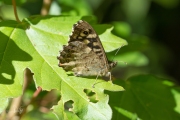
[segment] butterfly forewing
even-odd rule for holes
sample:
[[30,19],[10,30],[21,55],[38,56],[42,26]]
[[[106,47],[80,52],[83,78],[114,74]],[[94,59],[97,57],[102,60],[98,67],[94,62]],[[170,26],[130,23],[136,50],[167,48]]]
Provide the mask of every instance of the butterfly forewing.
[[62,66],[64,70],[69,71],[73,71],[75,76],[109,76],[109,73],[112,67],[113,68],[116,64],[116,62],[114,62],[108,61],[104,50],[100,40],[98,36],[94,30],[87,22],[81,20],[77,22],[79,23],[73,25],[73,28],[72,33],[69,37],[68,45],[64,45],[59,57],[58,56],[59,61],[59,65],[61,68]]

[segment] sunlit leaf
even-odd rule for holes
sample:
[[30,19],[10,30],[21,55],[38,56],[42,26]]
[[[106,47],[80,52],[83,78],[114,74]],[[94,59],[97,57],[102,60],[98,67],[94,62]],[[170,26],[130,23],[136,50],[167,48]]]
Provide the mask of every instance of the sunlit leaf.
[[[112,114],[111,109],[108,103],[109,98],[108,95],[104,94],[104,90],[116,91],[120,91],[125,90],[120,86],[115,85],[110,82],[107,82],[103,80],[97,80],[93,89],[92,85],[95,83],[95,78],[93,79],[84,78],[72,76],[68,76],[66,72],[62,68],[58,67],[57,63],[58,63],[57,57],[59,54],[59,50],[62,50],[62,46],[68,43],[68,37],[71,32],[72,25],[83,17],[72,17],[50,16],[43,17],[36,16],[29,18],[25,18],[22,23],[18,23],[11,21],[1,23],[1,38],[3,38],[1,41],[2,45],[1,50],[1,72],[1,76],[0,92],[1,98],[5,98],[14,97],[18,96],[22,94],[23,71],[27,66],[34,74],[35,85],[42,87],[43,90],[48,90],[55,89],[59,90],[61,95],[61,99],[58,105],[54,107],[54,113],[60,118],[58,119],[66,118],[71,116],[70,112],[66,112],[65,105],[68,101],[73,101],[73,108],[70,110],[73,111],[73,116],[82,119],[96,118],[97,119],[111,119]],[[105,46],[105,50],[110,51],[120,46],[124,43],[127,44],[126,41],[115,36],[111,33],[111,29],[105,29],[101,30],[104,31],[101,35],[103,45]],[[97,101],[96,103],[91,102],[88,97],[84,91],[86,88],[95,92]],[[112,42],[107,40],[112,37],[114,39]],[[116,45],[113,43],[116,42]]]

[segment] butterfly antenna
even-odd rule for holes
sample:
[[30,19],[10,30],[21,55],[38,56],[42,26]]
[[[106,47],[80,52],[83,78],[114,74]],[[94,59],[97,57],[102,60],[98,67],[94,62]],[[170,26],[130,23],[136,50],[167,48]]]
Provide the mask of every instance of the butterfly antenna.
[[123,61],[119,61],[117,62],[121,62],[125,64],[126,66],[127,64],[127,62]]
[[[119,51],[120,49],[120,48],[124,46],[124,44],[121,46],[120,46],[114,55],[113,60],[112,58],[112,62]],[[122,61],[117,61],[119,62],[123,62],[126,66],[127,64],[127,62]]]
[[119,51],[122,46],[124,46],[124,44],[120,46],[114,55],[114,56],[112,60],[112,62]]

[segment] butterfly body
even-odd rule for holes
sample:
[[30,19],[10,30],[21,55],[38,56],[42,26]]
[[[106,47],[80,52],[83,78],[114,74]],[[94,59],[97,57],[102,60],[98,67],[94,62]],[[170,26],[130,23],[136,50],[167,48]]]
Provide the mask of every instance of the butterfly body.
[[108,77],[110,72],[112,68],[116,66],[117,63],[116,62],[108,61],[104,49],[98,36],[94,30],[87,22],[81,20],[76,24],[74,24],[73,28],[72,35],[69,36],[69,40],[68,45],[64,45],[59,57],[58,56],[59,62],[59,64],[58,65],[67,71],[73,71],[75,76],[103,76]]

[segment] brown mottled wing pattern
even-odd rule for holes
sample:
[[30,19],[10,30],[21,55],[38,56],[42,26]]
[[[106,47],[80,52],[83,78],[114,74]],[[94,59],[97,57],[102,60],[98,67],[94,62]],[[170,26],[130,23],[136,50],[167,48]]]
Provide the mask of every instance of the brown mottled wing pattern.
[[116,62],[114,62],[108,61],[104,50],[100,40],[98,36],[94,30],[87,22],[81,20],[76,24],[74,24],[73,28],[72,35],[69,36],[69,40],[68,45],[64,45],[63,48],[64,49],[60,52],[60,56],[58,56],[59,61],[59,65],[61,68],[62,66],[64,70],[69,71],[73,71],[75,76],[109,76],[109,73],[112,67],[113,68],[116,64]]

